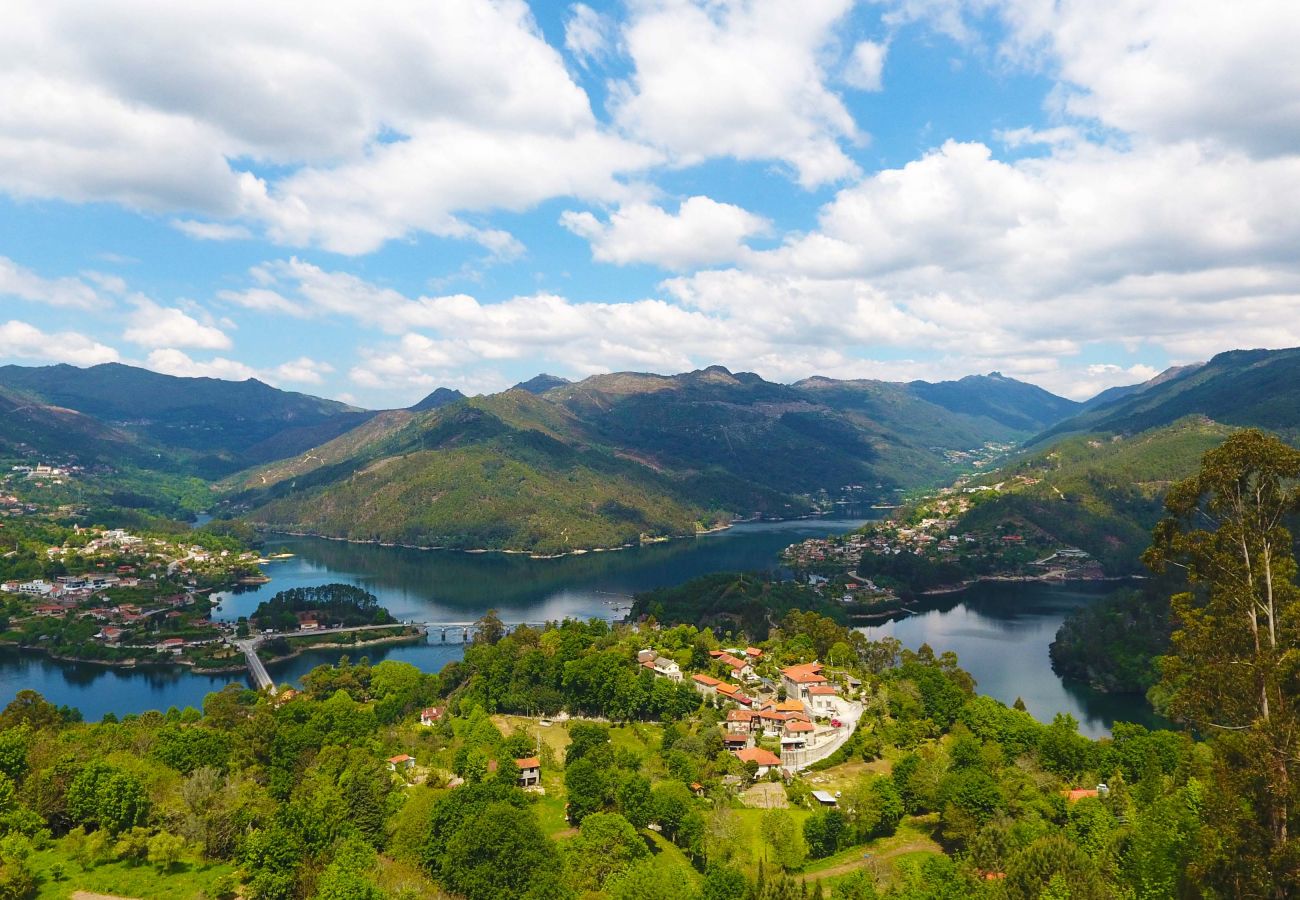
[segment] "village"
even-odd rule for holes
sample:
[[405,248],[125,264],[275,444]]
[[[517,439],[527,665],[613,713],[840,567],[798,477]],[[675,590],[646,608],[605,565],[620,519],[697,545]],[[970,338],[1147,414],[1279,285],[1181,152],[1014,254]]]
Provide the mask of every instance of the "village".
[[[953,484],[905,506],[893,517],[870,524],[851,534],[806,540],[785,548],[781,561],[822,595],[833,597],[842,603],[894,601],[899,595],[956,587],[980,577],[1046,580],[1101,577],[1101,567],[1086,551],[1063,544],[1032,526],[1003,523],[992,529],[963,527],[964,517],[985,497],[1000,493],[1008,482],[972,484],[971,476],[963,476]],[[1026,474],[1011,479],[1018,485],[1034,485],[1038,480]],[[935,584],[934,578],[950,580],[951,584]]]
[[[45,546],[39,553],[43,570],[67,573],[0,582],[0,602],[4,620],[3,639],[67,657],[103,662],[120,662],[139,658],[141,652],[174,658],[198,654],[223,640],[236,626],[212,622],[210,592],[238,583],[265,580],[258,567],[270,561],[254,552],[215,546],[213,540],[138,535],[124,529],[73,526],[62,543]],[[1,561],[15,559],[18,550],[10,550]]]

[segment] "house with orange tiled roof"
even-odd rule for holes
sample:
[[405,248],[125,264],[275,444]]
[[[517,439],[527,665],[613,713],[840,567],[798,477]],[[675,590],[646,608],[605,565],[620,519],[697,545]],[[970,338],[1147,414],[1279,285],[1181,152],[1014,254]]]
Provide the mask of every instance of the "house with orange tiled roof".
[[737,703],[747,706],[752,704],[753,700],[741,692],[739,687],[729,684],[719,682],[715,689],[717,695]]
[[815,715],[832,715],[838,713],[840,697],[837,690],[834,686],[827,684],[813,684],[806,689],[808,705]]
[[745,731],[752,732],[761,728],[762,721],[760,715],[753,709],[729,709],[726,715],[726,727],[732,731]]
[[826,677],[821,674],[823,668],[820,663],[811,663],[787,667],[782,670],[782,681],[786,691],[787,698],[799,700],[807,699],[807,690],[814,685],[822,685],[827,683]]
[[519,786],[523,788],[532,788],[540,786],[540,771],[541,765],[539,757],[528,757],[514,760],[520,771],[519,778]]
[[754,762],[759,766],[755,776],[762,777],[771,769],[779,767],[781,763],[780,758],[772,752],[761,747],[752,747],[741,750],[735,751],[735,756],[743,762]]
[[696,674],[692,676],[692,682],[697,691],[706,696],[712,696],[717,694],[718,687],[723,684],[720,680],[704,674]]
[[815,733],[815,728],[811,723],[797,719],[792,719],[785,723],[781,740],[782,750],[800,750],[805,748],[808,740]]

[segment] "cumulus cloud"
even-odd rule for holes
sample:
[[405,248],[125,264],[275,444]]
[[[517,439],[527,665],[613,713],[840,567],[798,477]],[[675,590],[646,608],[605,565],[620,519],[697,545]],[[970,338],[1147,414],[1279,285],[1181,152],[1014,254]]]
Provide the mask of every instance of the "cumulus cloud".
[[0,324],[0,358],[4,358],[63,363],[85,366],[117,361],[120,357],[116,350],[82,334],[68,331],[48,333],[28,323],[17,320],[10,320]]
[[634,67],[633,76],[616,88],[614,116],[628,132],[667,151],[677,163],[689,165],[710,157],[728,156],[743,160],[778,160],[792,167],[801,186],[814,187],[854,175],[858,169],[839,144],[859,137],[857,125],[840,99],[827,87],[822,52],[832,38],[832,29],[848,12],[850,0],[812,0],[794,5],[783,0],[761,0],[701,3],[684,0],[647,0],[633,5],[623,38]]
[[1095,118],[1115,129],[1165,142],[1211,139],[1227,147],[1262,156],[1294,152],[1300,141],[1300,67],[1293,65],[1294,49],[1300,41],[1300,21],[1290,0],[1261,0],[1232,7],[1212,0],[1125,0],[1108,4],[1103,17],[1086,4],[1049,2],[1045,0],[1003,0],[995,5],[1011,29],[1011,39],[1003,51],[1010,60],[1048,65],[1069,89],[1057,93],[1063,109],[1072,115]]
[[328,363],[304,356],[284,363],[276,367],[269,373],[271,381],[318,385],[324,383],[324,376],[334,371],[334,367]]
[[854,47],[844,72],[845,81],[853,87],[866,91],[879,91],[883,89],[882,73],[888,49],[887,44],[870,41],[861,41]]
[[[616,201],[625,191],[619,177],[657,162],[659,154],[604,129],[593,116],[587,96],[571,78],[559,53],[545,42],[523,0],[449,0],[434,4],[399,2],[372,9],[296,0],[273,4],[244,0],[161,5],[141,1],[87,6],[68,0],[22,0],[6,9],[6,27],[0,34],[0,190],[19,197],[55,197],[76,202],[108,201],[143,210],[199,214],[178,219],[177,228],[205,240],[240,236],[236,221],[260,224],[276,242],[317,245],[343,253],[367,253],[391,239],[422,231],[483,242],[496,252],[511,246],[507,235],[466,224],[461,213],[526,207],[557,195]],[[262,178],[242,166],[250,159],[274,174]]]
[[620,265],[632,263],[651,263],[668,269],[681,270],[736,260],[746,250],[745,239],[770,231],[771,222],[738,206],[718,202],[704,196],[693,196],[681,202],[675,215],[649,203],[633,203],[622,206],[604,223],[590,212],[565,211],[560,218],[561,225],[590,241],[594,259]]
[[45,278],[18,264],[9,258],[0,256],[0,296],[12,296],[26,301],[59,307],[89,310],[105,307],[107,303],[95,288],[95,284],[112,293],[118,293],[121,282],[97,273],[86,273],[85,278],[71,277]]
[[136,308],[123,335],[125,340],[147,347],[168,348],[228,349],[232,344],[227,335],[215,326],[203,323],[180,309],[172,307],[164,307],[144,298],[134,300]]
[[257,377],[257,371],[244,363],[218,356],[208,360],[196,360],[181,350],[174,348],[161,348],[151,351],[144,364],[150,369],[165,374],[183,377],[205,377],[240,381]]

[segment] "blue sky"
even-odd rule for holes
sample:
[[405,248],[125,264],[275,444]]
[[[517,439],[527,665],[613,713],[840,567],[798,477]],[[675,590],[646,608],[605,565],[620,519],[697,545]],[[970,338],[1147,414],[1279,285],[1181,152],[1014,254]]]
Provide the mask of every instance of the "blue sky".
[[618,369],[671,372],[718,363],[786,382],[813,375],[934,380],[996,369],[1077,398],[1233,347],[1300,345],[1300,75],[1290,61],[1300,25],[1286,3],[1260,0],[1230,12],[1209,1],[1119,0],[1102,18],[1087,4],[1038,0],[809,0],[797,3],[670,0],[599,4],[445,0],[362,10],[354,4],[225,2],[173,5],[22,0],[0,40],[0,363],[128,362],[175,374],[249,378],[376,407],[407,405],[441,384],[474,393],[501,389],[543,370],[572,378]]

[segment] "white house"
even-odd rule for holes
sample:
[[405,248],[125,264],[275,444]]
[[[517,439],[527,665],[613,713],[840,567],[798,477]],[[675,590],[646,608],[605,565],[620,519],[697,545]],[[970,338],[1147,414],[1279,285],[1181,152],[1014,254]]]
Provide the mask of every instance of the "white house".
[[674,660],[661,656],[657,656],[653,659],[652,668],[656,677],[665,677],[675,682],[679,682],[683,680],[683,675],[679,666]]
[[514,761],[520,770],[519,779],[519,786],[523,788],[534,788],[540,786],[541,774],[540,775],[541,765],[539,757],[528,757]]

